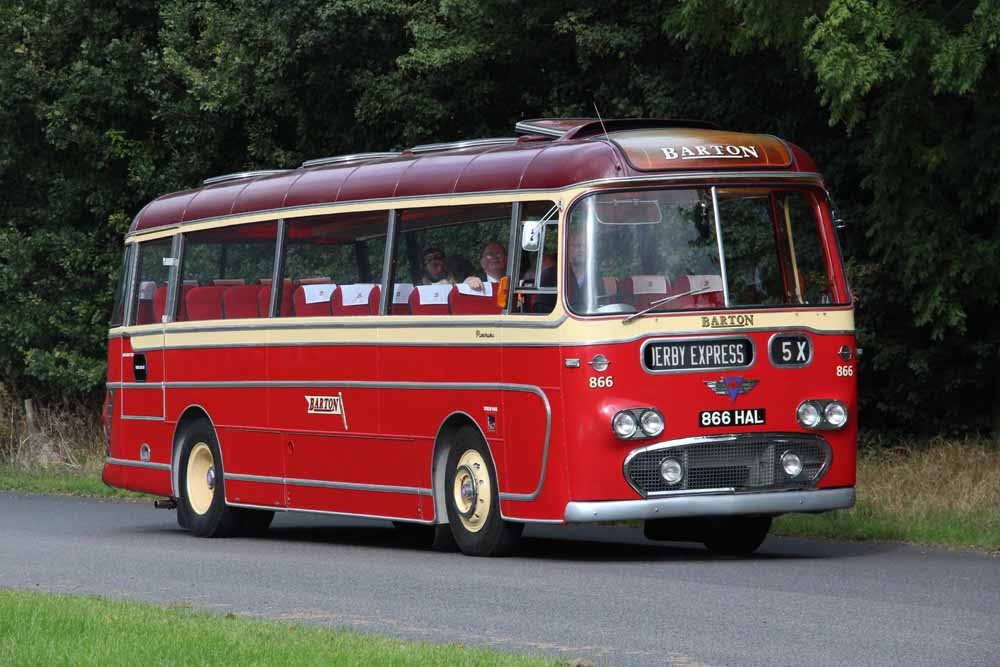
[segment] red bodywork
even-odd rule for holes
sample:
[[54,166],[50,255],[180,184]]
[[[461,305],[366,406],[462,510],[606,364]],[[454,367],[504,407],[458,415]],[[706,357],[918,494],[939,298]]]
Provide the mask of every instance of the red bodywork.
[[[497,470],[503,515],[516,519],[562,521],[568,501],[638,500],[621,471],[625,455],[650,441],[622,441],[611,432],[610,419],[620,408],[657,407],[665,416],[666,430],[656,441],[734,431],[731,427],[700,428],[699,410],[767,407],[768,424],[739,431],[806,432],[795,420],[795,407],[806,398],[838,399],[847,405],[851,418],[844,430],[823,432],[833,451],[833,461],[819,487],[849,487],[855,484],[856,378],[837,376],[840,347],[856,348],[851,331],[810,332],[815,358],[808,368],[775,369],[766,357],[770,331],[747,331],[757,350],[755,364],[743,374],[761,381],[753,392],[734,400],[711,392],[704,383],[721,377],[719,371],[656,375],[644,371],[639,353],[644,340],[678,335],[670,316],[661,316],[638,337],[623,327],[620,342],[550,340],[557,328],[544,329],[539,344],[505,344],[506,328],[493,326],[494,344],[381,344],[376,338],[335,345],[282,345],[280,324],[271,326],[259,344],[187,346],[146,345],[146,386],[135,386],[131,337],[211,329],[210,323],[179,323],[114,334],[108,342],[108,381],[114,392],[110,458],[102,474],[106,484],[166,496],[177,495],[171,470],[177,424],[191,410],[204,410],[218,434],[226,477],[226,500],[233,504],[435,521],[433,451],[450,418],[472,419],[485,436]],[[638,169],[636,155],[604,137],[603,128],[591,119],[531,121],[523,125],[532,133],[511,144],[365,161],[234,181],[161,197],[144,208],[132,222],[132,234],[198,220],[318,204],[431,195],[558,189],[592,181],[650,176],[648,169],[675,170],[692,166],[645,161]],[[725,141],[756,138],[768,146],[763,159],[752,166],[765,181],[790,172],[812,172],[816,167],[802,150],[771,137],[725,133]],[[679,145],[716,131],[695,122],[607,120],[608,132],[669,124]],[[609,358],[616,389],[595,393],[588,383],[594,372],[587,363],[597,352]],[[341,396],[344,415],[307,413],[308,395]],[[736,166],[721,160],[697,164],[723,178]],[[505,316],[471,315],[469,326],[497,325]],[[840,294],[847,292],[839,261],[831,268]],[[143,443],[150,445],[150,465],[136,465]],[[425,322],[415,333],[435,330],[442,322]],[[824,242],[832,248],[828,218],[824,216]],[[568,369],[566,359],[582,359],[582,366]],[[828,312],[850,312],[850,307],[828,307]],[[566,323],[590,321],[567,314]],[[252,481],[228,476],[269,478]]]

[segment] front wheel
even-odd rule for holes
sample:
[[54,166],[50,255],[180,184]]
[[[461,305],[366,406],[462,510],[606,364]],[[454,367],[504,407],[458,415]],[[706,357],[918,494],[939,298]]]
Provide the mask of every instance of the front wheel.
[[501,518],[496,474],[488,448],[478,432],[470,426],[463,426],[457,431],[455,443],[448,455],[445,487],[446,507],[452,534],[460,550],[468,556],[504,556],[514,552],[524,524],[505,521]]
[[762,544],[768,533],[772,522],[772,517],[735,517],[733,518],[713,521],[705,536],[703,543],[711,552],[727,555],[748,555],[752,553]]
[[178,523],[200,537],[227,537],[242,533],[242,517],[237,510],[226,506],[223,473],[219,448],[211,423],[201,418],[186,427],[180,437],[179,482]]

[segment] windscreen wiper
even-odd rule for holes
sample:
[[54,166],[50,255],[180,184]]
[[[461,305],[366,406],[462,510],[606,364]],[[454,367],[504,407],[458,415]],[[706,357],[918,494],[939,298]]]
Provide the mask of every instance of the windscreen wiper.
[[718,290],[713,287],[703,286],[702,287],[677,294],[667,296],[652,302],[646,308],[635,313],[622,320],[623,325],[627,324],[639,317],[652,311],[661,305],[685,296],[689,296],[701,294]]

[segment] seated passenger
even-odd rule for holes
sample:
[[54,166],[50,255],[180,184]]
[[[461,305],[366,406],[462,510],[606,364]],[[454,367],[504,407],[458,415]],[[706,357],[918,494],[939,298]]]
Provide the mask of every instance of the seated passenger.
[[497,283],[505,275],[507,264],[507,254],[504,246],[498,242],[490,241],[483,249],[480,256],[480,266],[484,273],[479,276],[470,276],[464,280],[465,284],[474,290],[483,290],[483,282]]
[[429,247],[423,251],[423,273],[421,281],[423,285],[442,284],[454,284],[455,280],[447,267],[444,254],[438,247]]

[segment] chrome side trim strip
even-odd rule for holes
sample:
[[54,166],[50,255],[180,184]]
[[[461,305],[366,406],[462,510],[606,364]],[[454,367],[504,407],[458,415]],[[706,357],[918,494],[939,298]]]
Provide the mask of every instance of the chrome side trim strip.
[[821,512],[852,507],[855,502],[855,488],[848,487],[807,491],[793,491],[705,496],[701,495],[626,501],[582,502],[576,501],[567,503],[564,516],[567,523],[709,516],[774,515],[795,512]]
[[291,485],[296,486],[327,488],[358,491],[366,491],[428,496],[432,493],[431,489],[416,487],[381,485],[292,478],[273,477],[231,473],[225,473],[224,477],[228,480]]
[[[121,419],[124,421],[164,421],[166,417],[160,416],[136,416],[122,415]],[[130,386],[129,388],[135,388]]]
[[[533,501],[540,495],[545,479],[552,427],[552,411],[550,402],[544,391],[539,386],[502,383],[475,383],[441,382],[434,383],[414,382],[340,381],[232,381],[228,382],[162,382],[164,388],[198,389],[203,388],[343,388],[370,389],[439,390],[449,391],[458,390],[508,391],[531,393],[542,399],[546,417],[546,424],[539,480],[535,489],[529,493],[500,493],[500,499],[511,501]],[[107,388],[131,388],[135,385],[148,386],[141,383],[107,383]]]
[[434,523],[433,521],[377,515],[361,514],[320,510],[301,509],[278,506],[265,506],[250,504],[230,502],[227,499],[226,504],[228,506],[271,511],[293,512],[361,518],[392,521],[404,521],[412,523],[425,524],[429,525]]
[[109,457],[105,459],[107,464],[129,467],[167,471],[171,470],[170,464],[155,463]]
[[536,196],[552,197],[568,190],[604,185],[629,185],[635,183],[685,181],[710,181],[723,184],[728,181],[759,180],[771,182],[788,180],[801,181],[811,181],[817,186],[826,189],[822,176],[816,172],[774,171],[719,172],[704,171],[700,172],[661,173],[644,176],[630,176],[596,179],[569,184],[558,188],[550,188],[484,191],[467,193],[456,192],[393,198],[392,197],[319,203],[295,207],[271,209],[212,217],[164,225],[126,234],[126,243],[140,238],[145,234],[159,233],[170,230],[181,230],[190,225],[220,222],[259,216],[294,217],[311,215],[315,209],[337,207],[355,207],[362,204],[370,206],[373,211],[383,208],[404,208],[412,202],[433,201],[437,199],[467,198],[470,205],[478,199],[509,195],[520,201],[526,201]]

